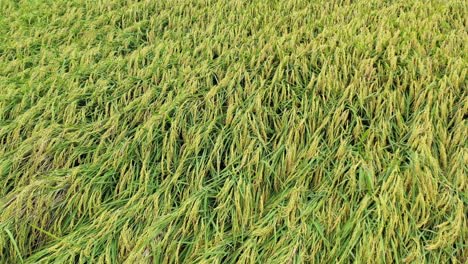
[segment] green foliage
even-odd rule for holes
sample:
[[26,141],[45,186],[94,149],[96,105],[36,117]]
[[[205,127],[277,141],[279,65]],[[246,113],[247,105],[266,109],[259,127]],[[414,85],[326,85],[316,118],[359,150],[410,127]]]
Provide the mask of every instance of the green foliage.
[[467,263],[468,253],[467,111],[467,6],[465,1],[301,0],[276,1],[271,0],[77,1],[24,1],[2,0],[0,6],[0,263]]

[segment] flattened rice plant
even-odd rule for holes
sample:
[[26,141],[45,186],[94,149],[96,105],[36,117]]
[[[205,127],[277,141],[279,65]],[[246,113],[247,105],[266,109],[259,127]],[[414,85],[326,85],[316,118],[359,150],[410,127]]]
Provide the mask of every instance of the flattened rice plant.
[[0,0],[0,263],[466,263],[468,258],[467,100],[467,5],[465,1],[303,0],[210,0],[138,1],[122,0],[22,1]]

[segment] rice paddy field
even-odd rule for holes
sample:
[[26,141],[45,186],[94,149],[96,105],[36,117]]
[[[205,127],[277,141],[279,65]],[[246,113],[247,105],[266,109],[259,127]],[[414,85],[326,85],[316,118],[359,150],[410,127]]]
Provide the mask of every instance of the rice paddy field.
[[468,263],[468,158],[467,125],[468,4],[461,0],[428,1],[342,0],[259,0],[87,1],[1,0],[0,5],[0,263],[420,263]]

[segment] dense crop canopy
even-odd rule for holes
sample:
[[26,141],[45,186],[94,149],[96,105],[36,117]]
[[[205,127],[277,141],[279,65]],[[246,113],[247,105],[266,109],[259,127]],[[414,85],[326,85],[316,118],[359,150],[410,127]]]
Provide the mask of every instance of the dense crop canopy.
[[461,0],[426,1],[406,0],[331,0],[176,0],[134,1],[114,0],[30,1],[0,0],[0,263],[395,263],[466,263],[468,257],[467,102],[466,82],[468,60],[467,3]]

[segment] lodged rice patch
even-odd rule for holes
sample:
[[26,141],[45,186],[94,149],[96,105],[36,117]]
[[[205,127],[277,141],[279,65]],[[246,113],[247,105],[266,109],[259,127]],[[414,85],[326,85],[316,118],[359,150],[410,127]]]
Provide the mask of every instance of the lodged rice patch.
[[467,5],[465,1],[303,0],[216,0],[130,1],[122,0],[22,1],[0,0],[0,263],[466,263],[468,258],[468,172],[467,75],[468,56]]

